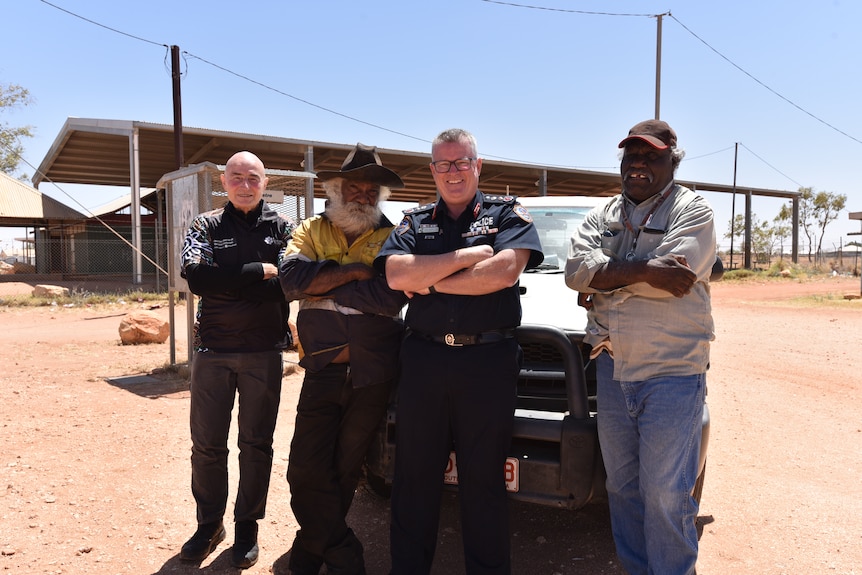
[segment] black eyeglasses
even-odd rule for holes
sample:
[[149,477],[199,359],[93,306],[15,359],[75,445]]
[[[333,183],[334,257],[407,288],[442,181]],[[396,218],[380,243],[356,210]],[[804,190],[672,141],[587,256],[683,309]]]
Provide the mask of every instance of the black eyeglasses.
[[466,158],[462,158],[452,161],[448,161],[444,160],[431,162],[432,165],[437,173],[448,173],[451,169],[452,165],[454,165],[457,171],[466,171],[472,168],[472,163],[477,159],[468,157]]

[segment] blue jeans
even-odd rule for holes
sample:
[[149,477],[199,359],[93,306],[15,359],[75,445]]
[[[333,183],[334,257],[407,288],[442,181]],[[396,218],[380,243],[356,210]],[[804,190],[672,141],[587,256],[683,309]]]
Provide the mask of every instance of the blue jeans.
[[698,549],[696,525],[698,506],[691,494],[697,476],[705,389],[705,374],[659,377],[643,381],[623,382],[613,379],[614,359],[604,352],[596,358],[599,439],[607,475],[607,487],[613,534],[621,563],[630,575],[692,575],[695,571]]

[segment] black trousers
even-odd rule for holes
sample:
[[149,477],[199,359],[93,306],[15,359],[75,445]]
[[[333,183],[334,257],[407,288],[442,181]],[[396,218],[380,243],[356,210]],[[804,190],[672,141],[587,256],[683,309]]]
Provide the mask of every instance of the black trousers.
[[192,490],[197,506],[197,523],[208,523],[222,519],[225,513],[228,496],[228,438],[235,398],[239,396],[238,425],[239,468],[239,485],[234,511],[235,521],[257,520],[264,517],[273,458],[273,436],[279,407],[283,367],[281,351],[250,353],[218,353],[209,351],[196,353],[192,366],[190,389],[190,424],[192,444]]
[[402,345],[397,414],[395,472],[392,496],[391,549],[393,575],[416,575],[430,572],[436,546],[444,472],[453,439],[457,458],[462,534],[467,574],[509,574],[511,570],[508,502],[504,479],[504,466],[511,440],[516,396],[516,386],[522,355],[518,342],[513,337],[496,343],[458,347],[431,342],[410,334]]
[[385,414],[394,381],[353,389],[349,364],[331,364],[322,370],[306,373],[298,402],[295,428],[290,453],[287,476],[291,492],[291,507],[300,527],[291,552],[290,569],[297,574],[316,573],[325,562],[330,572],[342,574],[365,573],[361,544],[346,524],[346,519],[359,479],[363,462],[373,436]]

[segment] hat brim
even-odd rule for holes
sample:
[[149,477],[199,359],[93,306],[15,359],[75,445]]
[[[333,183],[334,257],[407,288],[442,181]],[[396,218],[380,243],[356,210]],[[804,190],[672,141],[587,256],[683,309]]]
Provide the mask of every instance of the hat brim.
[[342,178],[353,181],[361,181],[370,182],[375,184],[393,189],[403,188],[404,184],[400,177],[394,172],[382,166],[374,164],[370,164],[355,169],[342,171],[321,171],[317,172],[317,179],[324,181],[336,178]]
[[626,144],[634,140],[639,140],[648,143],[653,147],[660,150],[665,150],[669,148],[667,144],[658,138],[648,135],[633,135],[624,139],[619,143],[618,148],[624,148]]

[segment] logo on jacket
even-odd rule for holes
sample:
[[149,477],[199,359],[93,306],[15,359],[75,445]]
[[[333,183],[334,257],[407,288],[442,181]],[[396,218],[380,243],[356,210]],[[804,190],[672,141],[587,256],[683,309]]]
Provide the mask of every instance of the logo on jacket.
[[405,216],[399,224],[395,230],[398,235],[402,235],[411,229],[411,221],[409,217]]
[[486,216],[472,222],[467,232],[460,235],[465,238],[481,235],[493,234],[498,232],[498,228],[492,226],[495,224],[493,216]]

